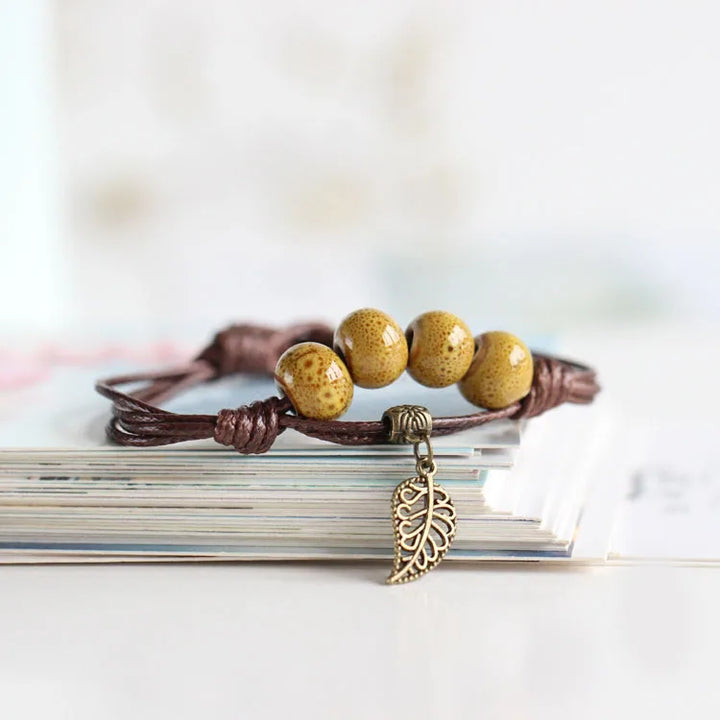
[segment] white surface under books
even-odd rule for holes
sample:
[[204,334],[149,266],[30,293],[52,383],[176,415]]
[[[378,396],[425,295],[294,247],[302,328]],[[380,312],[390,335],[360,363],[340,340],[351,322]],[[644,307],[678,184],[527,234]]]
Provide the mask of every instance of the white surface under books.
[[720,715],[720,686],[717,682],[717,647],[720,636],[720,572],[707,568],[650,567],[574,569],[570,568],[444,565],[419,582],[395,588],[383,585],[387,564],[245,565],[214,566],[14,567],[0,569],[0,717],[15,720],[67,718],[74,720],[239,720],[344,720],[533,719],[573,720],[714,718]]

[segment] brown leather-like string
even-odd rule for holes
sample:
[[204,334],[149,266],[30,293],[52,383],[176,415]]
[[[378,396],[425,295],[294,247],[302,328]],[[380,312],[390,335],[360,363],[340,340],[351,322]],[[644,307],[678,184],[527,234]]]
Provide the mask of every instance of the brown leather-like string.
[[[96,383],[96,391],[113,401],[113,415],[107,427],[108,438],[116,444],[139,447],[165,445],[192,440],[211,438],[244,454],[267,453],[278,435],[288,428],[318,439],[346,445],[366,445],[383,444],[388,441],[388,428],[380,421],[321,421],[294,415],[288,398],[273,397],[233,409],[223,409],[216,415],[184,414],[173,413],[156,406],[161,402],[195,385],[233,373],[272,375],[277,360],[284,351],[298,342],[313,341],[331,346],[333,332],[330,327],[317,323],[296,324],[281,330],[249,324],[234,325],[217,334],[210,345],[189,364],[158,372],[148,372],[110,378]],[[500,410],[482,411],[468,415],[433,419],[432,436],[443,436],[503,418],[521,419],[533,417],[566,402],[589,404],[599,391],[595,371],[583,365],[534,352],[534,376],[530,393],[522,400]],[[133,392],[121,392],[117,385],[148,383]]]

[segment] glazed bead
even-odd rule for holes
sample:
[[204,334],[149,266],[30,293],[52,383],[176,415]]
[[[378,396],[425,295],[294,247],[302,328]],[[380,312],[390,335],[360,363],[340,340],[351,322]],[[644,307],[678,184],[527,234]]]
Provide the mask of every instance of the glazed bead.
[[406,368],[408,356],[407,342],[402,330],[393,318],[380,310],[366,308],[355,311],[344,318],[334,333],[334,349],[344,360],[356,385],[365,388],[379,388],[389,385],[399,377]]
[[474,340],[468,326],[458,317],[450,313],[442,311],[431,311],[418,316],[409,326],[406,332],[409,349],[408,372],[418,382],[429,387],[439,388],[451,385],[459,381],[467,371],[474,355]]
[[530,390],[533,377],[533,361],[531,352],[521,340],[510,333],[499,331],[491,331],[478,336],[476,340],[478,348],[469,370],[459,384],[460,391],[465,398],[474,405],[491,410],[503,408],[525,397]]
[[315,342],[303,342],[291,347],[279,358],[275,370],[275,381],[280,392],[288,397],[299,415],[320,420],[330,420],[338,417],[346,411],[351,403],[353,395],[353,382],[344,363],[333,350],[326,346]]

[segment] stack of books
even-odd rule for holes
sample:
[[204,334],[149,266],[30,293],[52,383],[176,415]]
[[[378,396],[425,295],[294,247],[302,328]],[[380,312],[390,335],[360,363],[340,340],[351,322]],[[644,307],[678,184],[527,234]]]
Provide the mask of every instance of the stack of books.
[[[114,446],[105,440],[104,427],[109,417],[109,403],[93,392],[94,380],[122,369],[110,366],[56,368],[44,381],[7,393],[0,404],[0,562],[187,560],[390,559],[394,548],[389,504],[396,484],[416,474],[412,448],[404,446],[348,447],[312,440],[288,429],[265,456],[241,456],[208,440],[146,450]],[[524,425],[507,419],[433,441],[438,467],[437,479],[452,496],[458,515],[456,540],[446,559],[571,559],[586,501],[592,448],[598,436],[593,409],[566,406]],[[408,402],[425,405],[435,416],[463,414],[473,411],[454,388],[428,391],[405,377],[386,389],[357,392],[348,419],[378,419],[387,407]],[[165,407],[180,412],[212,412],[276,394],[270,381],[227,378],[196,389]]]

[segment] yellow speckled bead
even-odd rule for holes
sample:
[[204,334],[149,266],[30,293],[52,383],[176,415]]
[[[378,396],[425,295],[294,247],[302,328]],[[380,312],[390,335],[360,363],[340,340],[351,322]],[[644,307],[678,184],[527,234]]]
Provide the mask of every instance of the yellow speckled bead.
[[327,346],[313,342],[303,342],[289,348],[279,359],[275,369],[275,379],[278,389],[289,398],[298,414],[307,417],[322,420],[331,420],[343,414],[351,404],[353,395],[353,383],[346,366],[336,353]]
[[366,388],[379,388],[389,385],[399,377],[406,368],[408,356],[407,342],[402,330],[392,317],[377,309],[365,308],[353,312],[343,319],[334,334],[334,349],[344,360],[356,385]]
[[476,337],[478,349],[467,373],[459,384],[460,391],[465,398],[474,405],[491,410],[503,408],[525,397],[530,390],[533,377],[533,360],[530,350],[520,339],[510,333],[499,331],[491,331]]
[[418,316],[408,327],[406,333],[409,349],[408,371],[414,379],[425,386],[437,388],[449,386],[457,382],[465,375],[472,360],[474,352],[474,340],[468,326],[458,317],[450,313],[442,311],[431,311]]

